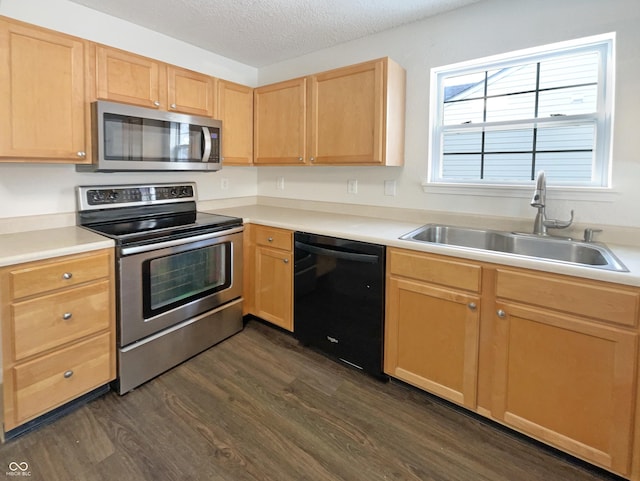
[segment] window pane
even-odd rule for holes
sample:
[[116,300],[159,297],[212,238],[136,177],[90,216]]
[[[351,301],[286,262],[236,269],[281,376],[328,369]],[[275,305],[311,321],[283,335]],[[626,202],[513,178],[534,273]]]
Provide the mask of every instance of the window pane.
[[482,148],[482,136],[481,132],[464,132],[460,133],[448,132],[443,135],[443,151],[445,154],[452,153],[480,153]]
[[485,152],[513,152],[522,151],[531,152],[533,148],[533,129],[524,129],[520,130],[488,131],[485,135]]
[[526,181],[532,179],[532,154],[485,154],[484,175],[483,179],[497,181]]
[[442,178],[449,180],[480,180],[480,174],[481,156],[478,154],[474,155],[470,154],[460,155],[445,154],[443,157],[442,170]]
[[592,172],[593,152],[564,152],[562,153],[539,153],[536,158],[536,170],[544,170],[550,182],[565,183],[588,183],[592,181]]
[[594,146],[595,132],[595,125],[589,124],[587,125],[555,126],[550,126],[543,128],[539,128],[537,134],[537,150],[542,151],[577,150],[593,150]]
[[532,64],[524,65],[497,70],[489,71],[487,83],[487,95],[491,96],[532,91],[536,89],[536,78],[537,64]]
[[538,117],[547,117],[557,115],[572,115],[593,113],[597,111],[597,85],[584,86],[545,91],[540,92],[539,101],[539,112]]
[[484,86],[485,72],[481,71],[469,74],[447,77],[443,79],[442,84],[444,91],[444,102],[447,102],[451,100],[457,100],[461,98],[466,99],[484,96]]
[[484,99],[478,99],[476,100],[467,100],[444,104],[444,117],[443,121],[444,125],[457,125],[467,123],[479,123],[483,122]]
[[557,57],[552,59],[542,60],[540,68],[540,89],[546,89],[556,87],[596,83],[598,82],[599,52],[591,52],[583,54]]
[[487,99],[487,111],[486,122],[528,119],[534,118],[535,114],[535,93],[528,93],[526,94],[520,94],[497,97]]

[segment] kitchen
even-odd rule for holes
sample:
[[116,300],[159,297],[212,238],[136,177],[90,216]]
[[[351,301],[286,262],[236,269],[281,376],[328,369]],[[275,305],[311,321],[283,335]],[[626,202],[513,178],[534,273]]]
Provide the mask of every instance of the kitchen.
[[[81,184],[189,181],[197,181],[199,198],[206,211],[253,203],[257,200],[266,205],[344,212],[346,206],[350,213],[421,223],[426,211],[438,213],[450,223],[465,225],[478,216],[487,216],[498,222],[518,222],[518,226],[530,228],[534,212],[529,205],[530,189],[517,193],[514,200],[506,203],[501,195],[464,195],[448,190],[422,186],[426,173],[429,90],[429,67],[505,51],[504,38],[510,38],[509,50],[613,31],[618,35],[616,98],[616,118],[613,147],[613,191],[589,193],[550,191],[548,197],[555,218],[575,209],[577,226],[603,227],[600,239],[608,243],[637,244],[637,195],[633,180],[637,177],[631,120],[639,104],[634,89],[640,68],[636,56],[638,37],[636,31],[638,7],[634,2],[609,2],[606,7],[599,2],[549,2],[530,5],[519,2],[481,2],[439,16],[298,58],[258,68],[252,68],[67,2],[13,2],[2,0],[0,14],[93,40],[196,70],[205,70],[211,75],[249,85],[261,85],[388,55],[407,69],[407,113],[404,167],[328,167],[314,168],[276,167],[227,167],[218,174],[78,174],[71,165],[13,164],[2,165],[0,200],[3,206],[2,232],[9,232],[25,225],[53,227],[72,224],[75,208],[74,187]],[[384,195],[384,181],[396,181],[396,195]],[[348,193],[348,180],[357,180],[357,193]]]

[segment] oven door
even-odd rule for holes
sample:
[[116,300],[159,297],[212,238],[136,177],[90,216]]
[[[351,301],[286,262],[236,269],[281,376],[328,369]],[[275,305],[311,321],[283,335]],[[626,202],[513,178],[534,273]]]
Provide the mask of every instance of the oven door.
[[118,302],[118,320],[119,328],[118,345],[122,347],[181,322],[185,321],[240,297],[242,293],[242,226],[224,231],[198,235],[185,239],[166,241],[151,245],[122,248],[119,261]]

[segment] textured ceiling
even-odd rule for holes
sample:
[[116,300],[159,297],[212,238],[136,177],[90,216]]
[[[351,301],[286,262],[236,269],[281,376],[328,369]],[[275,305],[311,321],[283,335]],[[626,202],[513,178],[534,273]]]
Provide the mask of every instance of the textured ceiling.
[[478,1],[474,0],[71,0],[74,2],[162,33],[248,65],[259,67],[271,64],[412,22]]

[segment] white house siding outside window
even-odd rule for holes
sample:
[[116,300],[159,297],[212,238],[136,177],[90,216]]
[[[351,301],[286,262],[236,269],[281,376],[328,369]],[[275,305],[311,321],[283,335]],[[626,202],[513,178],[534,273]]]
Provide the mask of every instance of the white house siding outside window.
[[550,184],[579,187],[608,187],[610,180],[610,163],[613,93],[614,34],[607,34],[438,68],[432,70],[430,158],[429,183],[520,185],[531,183],[539,170],[544,170]]

